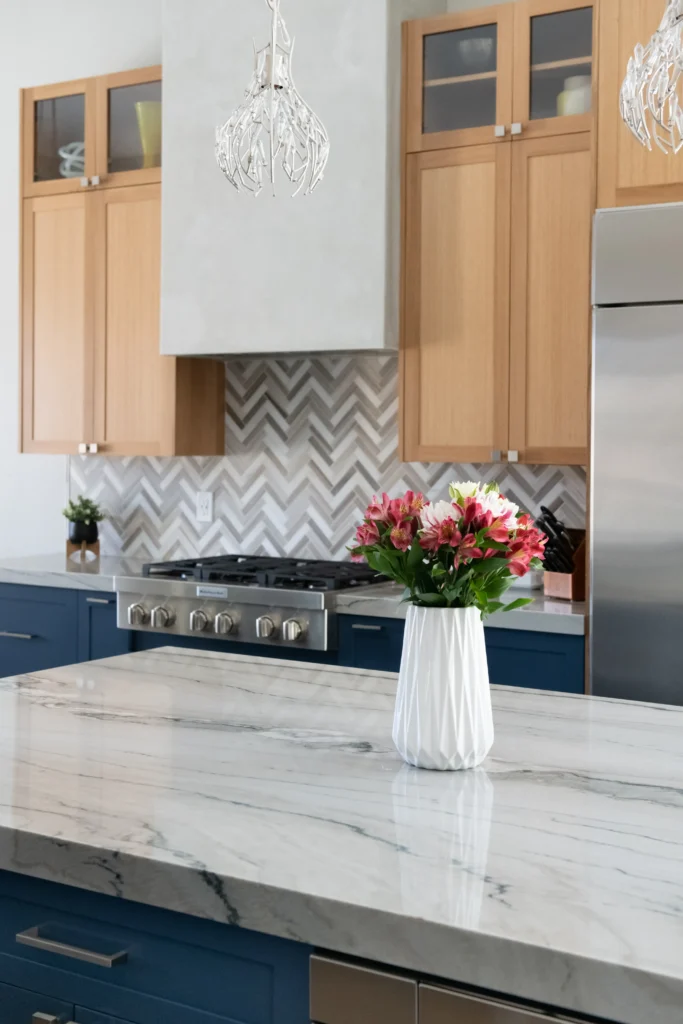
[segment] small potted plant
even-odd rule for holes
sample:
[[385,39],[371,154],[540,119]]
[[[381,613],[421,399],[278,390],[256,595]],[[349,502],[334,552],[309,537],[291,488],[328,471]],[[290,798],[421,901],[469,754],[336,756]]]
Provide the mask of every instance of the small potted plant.
[[75,545],[92,545],[96,543],[99,535],[98,524],[106,518],[105,514],[99,505],[95,502],[80,495],[76,501],[70,500],[67,506],[63,511],[63,515],[69,521],[69,540]]
[[357,530],[355,546],[350,549],[353,560],[365,560],[375,570],[405,587],[408,606],[392,739],[405,761],[419,767],[446,770],[474,767],[483,761],[493,744],[493,725],[483,621],[488,614],[516,609],[532,601],[523,597],[505,605],[501,599],[516,578],[541,565],[546,539],[530,517],[502,495],[496,484],[452,483],[449,501],[427,502],[422,494],[409,491],[401,498],[374,498]]

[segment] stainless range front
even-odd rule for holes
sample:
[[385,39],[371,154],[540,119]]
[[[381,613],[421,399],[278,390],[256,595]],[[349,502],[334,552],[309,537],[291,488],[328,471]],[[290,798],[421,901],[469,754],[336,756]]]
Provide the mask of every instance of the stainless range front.
[[170,580],[155,578],[121,578],[114,580],[117,597],[117,623],[119,628],[179,636],[212,638],[235,642],[326,651],[337,646],[335,616],[330,614],[334,606],[334,595],[326,592],[277,590],[261,587],[223,585],[195,581]]

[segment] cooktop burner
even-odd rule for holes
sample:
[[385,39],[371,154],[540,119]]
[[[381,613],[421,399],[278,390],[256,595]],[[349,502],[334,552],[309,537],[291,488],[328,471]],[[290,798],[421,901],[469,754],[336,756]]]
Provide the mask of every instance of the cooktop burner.
[[324,561],[263,556],[224,555],[214,557],[145,564],[143,568],[143,576],[167,579],[194,580],[236,585],[294,590],[335,591],[379,583],[382,578],[366,565],[339,561]]

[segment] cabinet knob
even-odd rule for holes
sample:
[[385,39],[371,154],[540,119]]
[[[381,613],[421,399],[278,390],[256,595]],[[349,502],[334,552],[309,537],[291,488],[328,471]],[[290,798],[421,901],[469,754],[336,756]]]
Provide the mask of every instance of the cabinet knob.
[[501,457],[502,453],[501,450],[491,450],[491,463],[497,463],[501,461]]
[[522,123],[516,122],[511,124],[511,135],[518,135],[522,134]]
[[516,450],[509,450],[507,454],[507,461],[510,463],[519,463],[519,452]]
[[78,446],[78,453],[81,455],[86,455],[88,452],[88,446],[86,442],[81,442]]
[[97,443],[89,443],[87,446],[87,450],[89,454],[97,454],[99,449],[99,448]]
[[81,177],[80,180],[80,186],[83,188],[87,188],[89,185],[89,181],[88,177]]
[[91,186],[99,186],[101,182],[101,179],[99,175],[98,175],[91,177],[90,182]]
[[505,137],[506,129],[505,125],[494,125],[494,137],[501,138]]

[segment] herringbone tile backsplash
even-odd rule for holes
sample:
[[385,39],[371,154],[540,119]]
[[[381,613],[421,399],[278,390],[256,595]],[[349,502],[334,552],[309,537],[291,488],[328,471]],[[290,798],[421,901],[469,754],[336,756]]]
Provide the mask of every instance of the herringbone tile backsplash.
[[[447,496],[448,483],[455,478],[497,480],[507,495],[532,513],[545,503],[571,526],[585,525],[586,483],[584,470],[577,467],[403,464],[397,456],[397,359],[393,356],[357,355],[246,359],[227,363],[226,426],[226,457],[217,458],[141,458],[77,457],[70,460],[70,495],[84,494],[101,502],[111,516],[102,531],[102,553],[135,556],[156,560],[225,552],[344,558],[356,524],[371,494],[383,490],[395,494],[411,487],[435,498]],[[214,492],[215,518],[211,525],[195,523],[195,495],[198,490]]]

